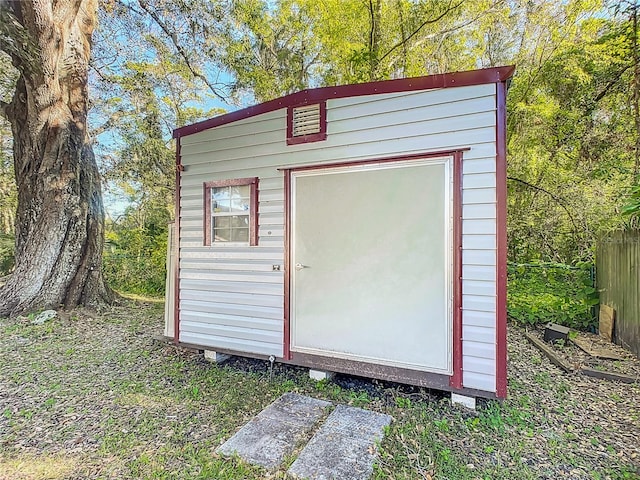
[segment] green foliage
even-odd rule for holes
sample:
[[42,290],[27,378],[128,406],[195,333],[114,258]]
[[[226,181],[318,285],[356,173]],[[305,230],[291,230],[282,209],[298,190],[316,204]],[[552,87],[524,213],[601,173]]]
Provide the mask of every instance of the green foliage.
[[15,241],[13,236],[5,234],[0,234],[0,277],[9,274],[13,267],[14,263],[14,253]]
[[[453,2],[446,0],[412,1],[408,0],[363,2],[359,0],[283,0],[275,2],[264,0],[235,0],[229,13],[233,21],[228,23],[221,37],[221,62],[234,77],[232,94],[247,94],[260,102],[312,86],[354,83],[475,68],[479,57],[486,52],[484,39],[475,28],[488,28],[495,23],[493,16],[509,17],[508,8],[499,7],[495,1]],[[486,63],[500,61],[504,56],[504,49],[494,45],[491,49],[493,55]]]
[[539,37],[520,52],[519,70],[512,83],[508,98],[509,162],[509,256],[512,261],[573,263],[593,260],[595,242],[601,232],[619,227],[627,221],[620,214],[623,198],[619,193],[634,182],[634,153],[635,148],[634,115],[629,103],[634,82],[632,64],[630,20],[627,16],[596,15],[601,6],[598,2],[543,2],[530,13]]
[[621,211],[622,214],[628,216],[632,225],[636,225],[640,219],[640,186],[631,187],[627,196],[627,203],[623,207]]
[[[13,234],[17,203],[17,190],[15,182],[13,159],[11,144],[12,140],[11,130],[9,124],[0,117],[0,235],[5,234]],[[4,58],[0,52],[0,101],[4,97],[5,90],[9,88],[6,84],[3,69]]]
[[598,302],[598,295],[591,276],[591,264],[581,264],[575,267],[558,264],[537,264],[535,265],[508,265],[508,283],[507,306],[509,318],[521,324],[541,324],[552,322],[567,326],[576,329],[587,330],[596,323],[591,310]]
[[314,73],[313,64],[318,56],[321,46],[311,31],[312,23],[305,5],[291,0],[280,0],[275,8],[270,8],[269,3],[262,0],[243,0],[234,2],[230,12],[235,22],[228,24],[226,31],[222,38],[224,53],[222,61],[226,68],[233,72],[235,79],[231,92],[237,96],[248,91],[259,101],[264,101],[301,90],[308,86]]
[[[13,161],[10,148],[11,134],[8,123],[0,117],[0,276],[8,275],[14,264],[14,251],[15,241],[13,237],[15,213],[17,202],[17,193],[14,179],[13,166]],[[8,73],[8,59],[0,54],[0,100],[6,93],[13,82]]]
[[119,221],[108,226],[105,249],[103,255],[103,272],[110,286],[119,291],[146,295],[159,296],[164,294],[167,239],[167,225],[170,219],[168,211],[164,205],[148,206],[144,209],[130,207]]

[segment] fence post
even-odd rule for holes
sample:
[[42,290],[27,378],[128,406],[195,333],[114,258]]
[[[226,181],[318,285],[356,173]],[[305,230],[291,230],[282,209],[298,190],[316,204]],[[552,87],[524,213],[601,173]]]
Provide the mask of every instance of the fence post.
[[171,221],[168,225],[168,238],[167,243],[166,266],[165,297],[164,322],[164,336],[172,338],[174,337],[174,307],[175,297],[174,293],[175,289],[175,266],[176,261],[174,253],[175,234],[174,236],[175,223]]

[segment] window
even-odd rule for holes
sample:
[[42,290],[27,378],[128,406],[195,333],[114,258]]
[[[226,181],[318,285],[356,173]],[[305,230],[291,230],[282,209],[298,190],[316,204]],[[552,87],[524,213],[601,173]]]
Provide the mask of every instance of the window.
[[287,143],[288,145],[321,141],[327,139],[326,126],[326,101],[314,104],[305,104],[296,106],[288,107],[287,116]]
[[244,178],[238,179],[208,182],[204,183],[204,245],[210,245],[228,243],[239,243],[253,246],[258,244],[258,214],[257,210],[258,204],[258,178]]

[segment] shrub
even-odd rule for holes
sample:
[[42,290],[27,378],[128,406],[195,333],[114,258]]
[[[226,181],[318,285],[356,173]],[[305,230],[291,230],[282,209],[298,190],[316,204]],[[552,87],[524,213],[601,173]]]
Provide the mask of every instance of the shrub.
[[167,241],[167,222],[169,218],[168,211],[162,205],[158,205],[153,208],[149,207],[143,212],[130,206],[119,221],[107,225],[105,248],[103,252],[103,272],[109,285],[116,290],[122,292],[155,296],[160,296],[164,294],[165,284],[165,268]]
[[572,328],[583,330],[588,330],[595,326],[595,319],[591,308],[598,303],[597,290],[593,287],[592,272],[592,266],[588,264],[580,264],[576,266],[571,266],[560,264],[530,264],[526,265],[508,265],[508,281],[507,308],[509,318],[521,324],[543,324],[551,321]]

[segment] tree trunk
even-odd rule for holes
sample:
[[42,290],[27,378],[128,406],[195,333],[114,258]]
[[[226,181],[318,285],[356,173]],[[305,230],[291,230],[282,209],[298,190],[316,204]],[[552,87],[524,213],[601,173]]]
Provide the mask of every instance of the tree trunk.
[[0,315],[11,315],[40,308],[71,308],[81,304],[90,306],[112,300],[113,294],[105,285],[101,272],[102,250],[104,239],[104,213],[99,172],[87,134],[87,76],[92,34],[96,20],[97,0],[23,0],[9,3],[9,7],[34,44],[31,54],[37,59],[37,65],[12,52],[12,61],[21,73],[12,101],[4,110],[12,127],[15,175],[18,191],[18,208],[16,218],[16,262],[14,271],[0,291]]
[[381,0],[369,0],[370,25],[369,42],[369,81],[375,81],[380,79],[379,68],[379,52],[381,40]]

